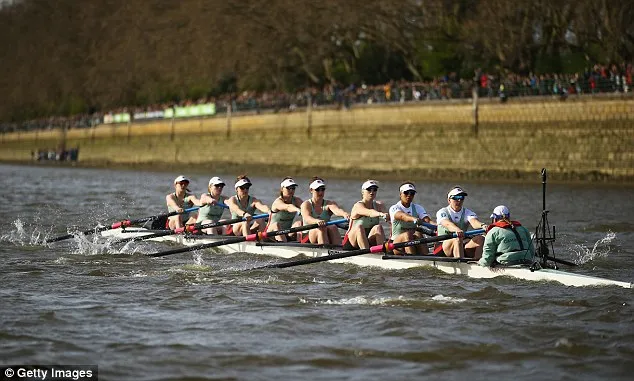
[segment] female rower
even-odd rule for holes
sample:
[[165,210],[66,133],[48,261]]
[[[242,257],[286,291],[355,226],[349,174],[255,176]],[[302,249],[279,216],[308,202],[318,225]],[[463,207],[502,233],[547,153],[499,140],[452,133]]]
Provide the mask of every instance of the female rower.
[[313,177],[309,186],[312,197],[301,204],[301,211],[304,225],[313,224],[318,224],[319,228],[313,229],[309,231],[309,242],[315,244],[320,244],[341,245],[341,237],[336,226],[332,225],[327,226],[325,225],[331,218],[333,214],[349,220],[350,215],[341,208],[333,201],[324,199],[326,187],[324,180],[318,177]]
[[270,208],[258,199],[249,195],[249,190],[252,184],[247,175],[242,175],[237,178],[234,187],[236,191],[236,195],[226,200],[227,204],[230,208],[232,219],[243,217],[246,221],[233,224],[233,234],[237,236],[246,236],[253,233],[264,231],[265,225],[264,221],[260,220],[252,221],[252,217],[256,210],[260,210],[264,213],[270,213]]
[[182,213],[184,209],[186,209],[201,205],[200,200],[194,195],[190,194],[188,187],[190,182],[189,179],[182,175],[175,178],[174,182],[175,192],[166,195],[166,201],[169,212],[177,212],[181,214],[169,217],[168,222],[168,228],[172,230],[178,228],[180,228],[187,224],[193,224],[196,222],[197,212]]
[[[197,224],[208,224],[221,221],[222,216],[225,208],[218,204],[224,204],[227,198],[226,196],[222,195],[223,188],[225,187],[225,182],[220,178],[216,176],[211,178],[208,184],[208,192],[201,195],[200,201],[203,206],[199,209],[198,217],[196,221]],[[204,234],[217,235],[227,234],[223,226],[218,226],[220,227],[203,229]]]
[[[392,239],[394,243],[400,243],[422,238],[422,233],[416,230],[416,227],[424,222],[428,223],[432,223],[431,219],[424,208],[420,205],[413,202],[414,197],[417,192],[415,186],[412,182],[405,182],[399,187],[400,197],[400,201],[390,207],[389,211],[392,224]],[[406,254],[413,255],[427,255],[429,251],[426,244],[419,244],[406,247],[402,250],[398,249],[393,251],[398,255]]]
[[389,217],[382,202],[376,201],[376,197],[378,190],[378,183],[374,180],[368,180],[362,184],[361,191],[362,199],[355,203],[351,211],[351,220],[350,227],[344,239],[345,245],[354,248],[366,249],[373,245],[382,245],[385,241],[385,235],[384,230],[378,219],[389,221]]
[[[266,232],[271,231],[283,230],[302,225],[301,219],[293,222],[298,213],[301,212],[301,208],[302,200],[294,195],[297,185],[292,177],[285,177],[280,185],[280,195],[273,203],[271,207],[271,218]],[[298,234],[293,233],[286,235],[278,235],[274,237],[278,241],[285,242],[289,239],[296,240]]]
[[457,233],[457,238],[446,240],[442,243],[442,251],[446,256],[462,258],[466,257],[473,258],[477,260],[481,258],[482,254],[484,239],[483,235],[474,236],[470,238],[465,238],[464,233],[470,226],[475,229],[486,228],[486,225],[479,221],[476,214],[463,206],[465,198],[467,194],[461,187],[455,186],[449,191],[447,196],[448,206],[437,211],[438,231],[438,235],[443,235],[453,233]]

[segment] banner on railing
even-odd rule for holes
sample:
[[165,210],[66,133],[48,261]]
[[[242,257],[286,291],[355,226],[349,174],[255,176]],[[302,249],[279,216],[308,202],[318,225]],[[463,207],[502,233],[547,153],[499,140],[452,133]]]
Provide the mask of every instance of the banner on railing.
[[164,118],[165,111],[148,111],[146,112],[140,112],[134,113],[133,118],[133,120],[142,120],[159,119]]
[[172,109],[166,109],[164,113],[165,114],[165,118],[169,118],[173,117],[178,118],[197,117],[202,116],[210,116],[215,115],[216,111],[215,103],[210,103],[208,104],[203,104],[181,107],[175,107]]
[[104,124],[121,123],[125,123],[130,122],[131,118],[129,113],[120,113],[118,114],[108,114],[104,115]]

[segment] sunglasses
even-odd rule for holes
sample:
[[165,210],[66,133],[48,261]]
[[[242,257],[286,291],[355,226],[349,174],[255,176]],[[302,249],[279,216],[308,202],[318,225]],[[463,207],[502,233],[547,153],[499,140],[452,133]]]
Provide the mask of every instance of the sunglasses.
[[189,185],[189,182],[183,181],[181,182],[176,183],[180,185],[182,186],[185,186]]
[[455,200],[457,201],[461,201],[464,200],[465,196],[459,195],[461,196],[453,196],[449,198]]
[[416,193],[416,191],[409,190],[409,191],[402,192],[407,196],[414,196]]
[[327,189],[325,187],[321,186],[316,189],[314,190],[317,192],[323,192]]
[[218,188],[222,188],[225,187],[225,184],[215,184],[214,187]]
[[239,189],[244,190],[248,190],[251,186],[250,184],[246,184],[246,185],[239,186]]
[[372,186],[366,189],[369,192],[376,192],[378,191],[378,187],[374,186]]
[[286,187],[286,189],[291,190],[295,191],[294,190],[298,187],[295,185],[290,186]]

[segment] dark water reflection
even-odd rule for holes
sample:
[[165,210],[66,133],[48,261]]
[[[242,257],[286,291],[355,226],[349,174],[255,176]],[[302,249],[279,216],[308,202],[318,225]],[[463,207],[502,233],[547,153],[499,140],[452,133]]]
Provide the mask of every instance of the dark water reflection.
[[[33,244],[44,236],[66,234],[65,226],[91,227],[95,224],[162,213],[164,199],[176,174],[41,167],[0,166],[3,189],[2,223],[0,253],[0,338],[3,364],[99,363],[102,380],[304,379],[309,380],[428,379],[464,380],[517,379],[626,380],[634,369],[633,291],[619,288],[568,288],[555,283],[534,283],[509,279],[477,280],[420,269],[397,272],[326,263],[283,270],[240,271],[272,260],[248,255],[186,254],[159,259],[127,254],[132,250],[143,253],[166,247],[158,244],[132,244],[124,254],[104,243],[78,239],[48,246]],[[631,189],[619,187],[549,185],[548,202],[551,223],[558,227],[557,251],[561,258],[591,260],[575,271],[622,280],[634,281]],[[470,194],[466,205],[485,218],[497,204],[508,204],[516,218],[532,229],[540,217],[542,202],[540,177],[538,173],[534,183],[524,185],[462,184]],[[445,205],[445,193],[454,183],[418,182],[417,201],[433,212]],[[330,180],[327,195],[349,209],[359,195],[360,181]],[[270,204],[278,190],[279,179],[253,177],[252,193]],[[389,203],[397,201],[397,182],[382,182],[379,197]],[[209,177],[192,176],[191,190],[202,193]],[[307,197],[307,181],[304,177],[298,196]]]

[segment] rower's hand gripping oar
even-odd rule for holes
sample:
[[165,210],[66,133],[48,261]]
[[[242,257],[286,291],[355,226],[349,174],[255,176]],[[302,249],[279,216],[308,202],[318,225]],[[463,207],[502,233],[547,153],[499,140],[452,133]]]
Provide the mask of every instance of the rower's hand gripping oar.
[[[172,250],[149,254],[145,255],[152,257],[159,257],[186,252],[222,246],[228,244],[238,243],[246,241],[259,241],[271,237],[279,235],[289,234],[297,232],[319,228],[320,224],[311,224],[298,227],[268,232],[261,232],[248,235],[249,236],[234,237],[219,241],[205,244],[201,244]],[[344,219],[343,219],[326,222],[324,226],[334,225],[347,221]]]
[[[262,266],[253,268],[248,270],[255,270],[271,268],[284,268],[327,261],[351,257],[371,253],[386,253],[401,248],[422,244],[441,241],[458,237],[456,233],[452,233],[444,235],[419,239],[400,243],[386,243],[382,245],[377,245],[366,249],[362,249],[339,253],[318,257],[304,259],[300,260]],[[464,236],[470,236],[484,233],[484,228],[470,231],[464,233]],[[407,259],[407,255],[401,258]]]
[[[194,211],[199,209],[199,207],[191,207],[193,208],[184,209],[181,213],[177,212],[173,212],[140,218],[139,219],[127,220],[119,221],[107,226],[99,227],[79,232],[84,235],[87,235],[114,229],[128,227],[132,225],[139,224],[165,217],[171,217],[182,213],[186,213]],[[56,242],[68,239],[74,237],[77,233],[73,234],[69,234],[46,240],[45,243],[49,243]]]
[[[117,244],[144,240],[187,232],[194,233],[202,229],[213,228],[245,221],[247,220],[243,217],[220,221],[200,225],[198,224],[191,225],[171,230],[127,238],[112,243]],[[259,214],[251,217],[252,220],[260,219],[269,217],[269,214]]]

